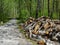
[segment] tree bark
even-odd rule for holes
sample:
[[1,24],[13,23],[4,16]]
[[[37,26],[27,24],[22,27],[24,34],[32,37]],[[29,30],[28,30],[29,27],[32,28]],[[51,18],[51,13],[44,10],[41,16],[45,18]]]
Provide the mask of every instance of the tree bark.
[[59,19],[59,9],[58,6],[59,8],[59,4],[58,0],[56,0],[56,11],[58,19]]
[[42,0],[37,0],[37,4],[36,13],[35,18],[38,18],[38,14],[40,6],[40,1]]
[[3,13],[3,0],[0,0],[0,21],[3,21],[3,15],[2,17]]
[[31,11],[31,1],[33,0],[30,0],[30,15],[32,18]]
[[53,18],[54,8],[55,0],[53,0],[53,2],[51,14],[50,18],[52,19]]
[[21,19],[21,2],[22,1],[18,0],[18,7],[19,19]]
[[48,0],[48,15],[50,18],[50,9],[49,6],[50,8],[49,2],[51,1]]

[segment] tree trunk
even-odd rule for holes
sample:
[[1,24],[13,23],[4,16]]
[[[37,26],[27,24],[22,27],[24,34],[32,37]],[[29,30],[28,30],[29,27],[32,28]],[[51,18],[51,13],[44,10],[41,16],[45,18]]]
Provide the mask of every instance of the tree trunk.
[[50,7],[49,2],[51,1],[48,0],[48,15],[50,18]]
[[58,6],[59,8],[59,4],[58,0],[56,0],[56,11],[58,19],[59,19],[59,11]]
[[2,17],[3,13],[3,0],[0,0],[0,21],[3,21],[3,15]]
[[33,0],[30,0],[30,15],[32,18],[31,11],[31,1]]
[[43,11],[42,14],[44,17],[44,0],[43,0],[42,4],[43,2],[42,11]]
[[55,0],[53,0],[53,2],[51,14],[50,18],[52,19],[53,18],[54,8],[54,4]]
[[19,19],[21,19],[21,2],[22,1],[18,0],[18,7]]
[[37,4],[36,13],[35,18],[38,18],[38,14],[40,6],[40,0],[37,0]]

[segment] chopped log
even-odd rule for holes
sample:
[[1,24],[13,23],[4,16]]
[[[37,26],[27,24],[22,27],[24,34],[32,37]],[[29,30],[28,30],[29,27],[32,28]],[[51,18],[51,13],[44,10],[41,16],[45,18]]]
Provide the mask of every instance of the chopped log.
[[44,26],[45,31],[46,30],[51,27],[51,26],[50,22],[47,22]]
[[35,27],[33,31],[32,32],[32,33],[37,34],[38,34],[38,30],[41,24],[42,23],[38,22]]
[[35,19],[31,17],[29,17],[29,18],[25,23],[25,25],[28,25],[32,23]]
[[58,30],[60,33],[60,25],[56,25],[57,32]]
[[46,45],[46,43],[42,40],[41,40],[37,42],[39,45]]
[[[45,40],[45,37],[47,37],[48,39],[50,39],[50,40],[56,40],[59,39],[59,35],[57,35],[60,32],[60,21],[55,21],[50,19],[49,17],[45,17],[45,16],[43,16],[36,19],[35,19],[31,17],[26,21],[26,23],[23,25],[23,27],[27,35],[31,39],[33,38],[35,39],[35,38],[37,39],[40,40],[40,41],[44,39]],[[42,36],[40,37],[40,36]],[[56,35],[57,35],[57,36]],[[57,36],[58,36],[58,37]],[[43,38],[42,38],[43,37]],[[57,37],[57,38],[56,38]]]

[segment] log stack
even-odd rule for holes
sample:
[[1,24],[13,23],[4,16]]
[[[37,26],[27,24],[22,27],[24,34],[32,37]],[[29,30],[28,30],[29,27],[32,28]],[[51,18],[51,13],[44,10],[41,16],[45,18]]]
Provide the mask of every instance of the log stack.
[[[54,20],[52,20],[49,17],[42,16],[42,17],[35,19],[31,17],[24,23],[24,25],[22,25],[23,29],[25,30],[26,34],[28,34],[27,36],[28,36],[29,38],[34,38],[35,39],[36,38],[37,39],[37,42],[38,40],[43,40],[44,39],[45,41],[47,40],[45,38],[49,39],[49,40],[51,40],[51,41],[59,41],[60,42],[59,40],[60,40],[60,21],[54,21]],[[39,44],[40,42],[38,42]],[[40,36],[42,36],[40,37]],[[41,38],[42,37],[42,38]],[[44,44],[45,44],[45,43]]]

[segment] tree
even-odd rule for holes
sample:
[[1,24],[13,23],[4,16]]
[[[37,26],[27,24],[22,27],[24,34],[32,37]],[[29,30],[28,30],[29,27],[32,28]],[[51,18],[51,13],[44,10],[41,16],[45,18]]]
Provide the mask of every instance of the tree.
[[58,16],[59,14],[59,2],[60,1],[56,0],[56,11],[58,19],[60,17]]
[[6,22],[8,17],[8,10],[4,7],[6,7],[5,2],[4,0],[0,0],[0,21]]
[[49,4],[50,0],[48,0],[48,15],[50,18],[50,2]]
[[54,9],[55,5],[54,7],[55,1],[56,0],[53,0],[52,3],[52,8],[50,17],[52,20],[53,17]]
[[42,0],[42,12],[43,10],[42,15],[44,15],[44,0]]
[[18,9],[19,19],[21,19],[21,2],[22,1],[18,0]]
[[3,21],[3,0],[0,0],[0,21]]
[[31,4],[32,0],[30,0],[30,17],[32,15],[31,12]]
[[36,13],[35,18],[38,18],[38,14],[40,7],[40,1],[42,0],[37,0],[37,4]]

